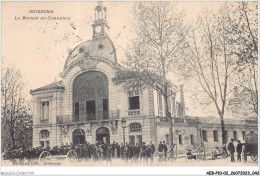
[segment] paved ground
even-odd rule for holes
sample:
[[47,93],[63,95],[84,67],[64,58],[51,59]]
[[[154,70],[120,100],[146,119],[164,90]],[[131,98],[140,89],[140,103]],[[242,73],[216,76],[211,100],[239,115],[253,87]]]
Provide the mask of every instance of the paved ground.
[[7,166],[14,165],[19,166],[23,165],[28,166],[35,166],[39,165],[48,166],[62,166],[66,165],[73,166],[257,166],[259,162],[255,161],[252,161],[250,157],[249,156],[248,161],[247,163],[239,162],[235,162],[231,163],[230,161],[230,157],[229,157],[225,159],[221,158],[218,158],[214,160],[209,158],[206,160],[188,160],[187,162],[185,158],[177,158],[177,160],[170,161],[164,162],[166,161],[158,161],[158,158],[154,158],[154,162],[152,163],[148,162],[148,164],[146,163],[140,162],[136,163],[128,161],[129,162],[119,159],[114,159],[113,158],[112,163],[107,163],[106,161],[92,162],[92,159],[91,161],[79,160],[72,162],[67,162],[66,164],[66,160],[60,160],[53,159],[47,160],[39,164],[39,160],[33,160],[27,161],[23,164],[19,164],[16,162],[14,162],[6,160],[2,160],[2,166]]

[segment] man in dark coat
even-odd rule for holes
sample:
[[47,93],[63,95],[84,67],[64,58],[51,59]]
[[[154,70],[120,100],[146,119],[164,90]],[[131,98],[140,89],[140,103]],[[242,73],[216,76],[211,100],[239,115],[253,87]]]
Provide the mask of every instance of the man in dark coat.
[[76,145],[75,150],[79,158],[81,158],[81,150],[80,145]]
[[132,160],[134,156],[134,148],[133,144],[129,144],[128,151],[129,154],[128,155],[130,161],[133,162],[133,160]]
[[150,160],[152,165],[153,161],[153,150],[151,146],[152,145],[148,145],[146,151],[146,158],[147,156],[146,160],[146,164],[148,164],[148,160]]
[[34,148],[32,148],[31,155],[31,159],[35,159],[36,157],[36,149]]
[[63,155],[67,155],[67,154],[69,151],[69,146],[67,142],[66,144],[63,151]]
[[154,154],[155,150],[155,147],[153,143],[152,142],[151,140],[150,145],[150,146],[152,150],[152,154]]
[[83,146],[82,151],[82,156],[86,162],[87,158],[87,147],[86,142]]
[[158,146],[159,158],[162,159],[163,147],[163,145],[161,141],[160,142]]
[[51,151],[50,149],[50,154],[52,155],[56,155],[55,147],[52,147]]
[[112,146],[111,148],[110,144],[106,150],[106,160],[108,164],[109,162],[112,163],[111,156],[112,158]]
[[137,142],[136,145],[134,147],[134,159],[135,163],[137,163],[139,158],[140,150],[139,144]]
[[60,147],[56,146],[55,149],[56,156],[57,155],[61,155],[61,151]]
[[35,154],[35,158],[39,158],[39,157],[41,153],[41,149],[37,147],[36,146]]
[[129,146],[126,142],[125,151],[126,149],[126,158],[125,156],[126,161],[128,161],[130,152],[129,150]]
[[97,146],[92,144],[92,152],[93,162],[97,162],[98,160],[97,150],[98,150]]
[[64,153],[64,149],[65,145],[64,147],[63,142],[61,146],[60,145],[60,149],[59,152],[60,150],[60,155],[63,155]]
[[146,155],[147,150],[146,152],[147,147],[145,143],[146,142],[143,142],[141,148],[141,156],[140,161],[145,162],[146,158],[146,157],[147,153]]
[[246,143],[244,143],[242,147],[243,155],[244,156],[243,159],[244,159],[243,162],[247,162],[247,158],[248,148],[248,144]]
[[117,142],[116,145],[117,158],[120,158],[120,146]]
[[240,141],[239,139],[238,142],[236,149],[237,155],[237,161],[241,162],[241,159],[242,147],[243,146],[241,142]]
[[163,147],[164,159],[167,159],[167,152],[168,148],[167,150],[167,144],[166,146],[165,141],[163,141]]
[[[103,144],[102,143],[101,147],[103,151],[103,158],[105,161],[106,157],[106,151],[109,145],[106,145],[107,143]],[[111,146],[110,145],[110,147],[111,147]]]
[[152,164],[153,162],[153,156],[155,151],[155,147],[153,143],[152,144],[152,140],[150,143],[150,147],[152,151],[151,158],[150,156],[151,162]]
[[126,157],[126,148],[122,142],[122,144],[120,149],[121,155],[121,159],[125,159]]
[[112,155],[113,159],[115,156],[116,144],[114,140],[112,144],[111,145]]
[[235,150],[234,143],[233,145],[234,140],[232,137],[228,145],[228,151],[230,152],[231,158],[231,162],[235,162],[234,155]]

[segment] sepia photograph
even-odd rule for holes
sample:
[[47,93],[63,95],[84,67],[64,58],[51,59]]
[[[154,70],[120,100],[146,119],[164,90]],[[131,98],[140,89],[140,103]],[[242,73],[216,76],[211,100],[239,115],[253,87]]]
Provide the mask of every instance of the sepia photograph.
[[[217,166],[214,171],[208,170],[203,175],[259,175],[258,162],[258,1],[83,1],[79,2],[51,1],[35,2],[1,1],[1,145],[1,167],[16,168],[31,167],[35,166],[54,169],[58,166],[72,167],[77,166],[88,168],[95,165],[98,170],[103,166],[115,168],[119,166],[141,167],[158,168],[165,166],[174,170],[175,167],[182,166],[183,173],[189,174],[189,167]],[[217,168],[222,166],[233,167],[233,171]],[[0,174],[11,175],[9,170]],[[23,175],[34,175],[35,173],[21,173]],[[238,170],[242,167],[255,169]]]

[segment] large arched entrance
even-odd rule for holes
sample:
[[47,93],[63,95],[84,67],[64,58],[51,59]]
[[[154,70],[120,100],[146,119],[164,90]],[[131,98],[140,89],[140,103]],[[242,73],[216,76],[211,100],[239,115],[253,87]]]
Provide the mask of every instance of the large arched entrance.
[[75,145],[80,144],[84,144],[85,142],[85,131],[82,129],[77,129],[73,131],[73,144]]
[[102,128],[98,128],[96,131],[96,141],[100,141],[98,142],[104,141],[102,142],[106,143],[110,144],[110,133],[109,129],[105,127],[100,127]]
[[108,80],[107,76],[103,73],[98,71],[90,71],[83,73],[77,77],[76,78],[73,85],[73,109],[74,121],[99,120],[108,119],[108,110],[109,112],[108,105]]

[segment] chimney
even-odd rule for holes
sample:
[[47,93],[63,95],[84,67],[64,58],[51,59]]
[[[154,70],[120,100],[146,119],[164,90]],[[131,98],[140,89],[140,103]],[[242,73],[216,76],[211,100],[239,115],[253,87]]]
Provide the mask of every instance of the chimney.
[[185,105],[184,96],[183,85],[180,85],[180,98],[181,112],[182,110],[181,115],[183,117],[185,117]]

